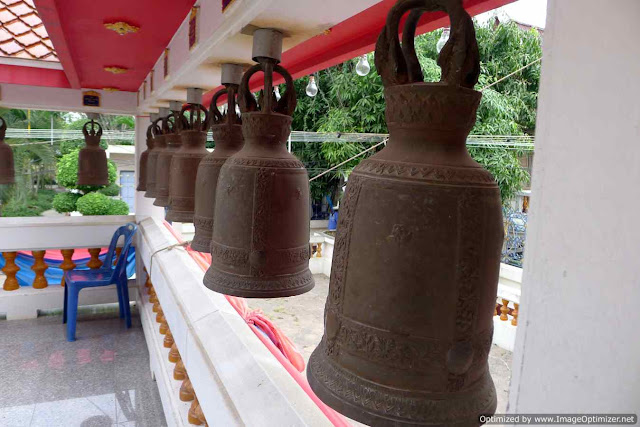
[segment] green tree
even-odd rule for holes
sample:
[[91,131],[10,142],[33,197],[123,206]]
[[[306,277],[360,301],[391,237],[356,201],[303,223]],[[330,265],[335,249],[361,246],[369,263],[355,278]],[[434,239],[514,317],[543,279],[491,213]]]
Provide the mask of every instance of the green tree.
[[[533,135],[535,128],[537,97],[540,74],[539,62],[504,80],[498,81],[541,57],[541,41],[537,31],[523,31],[514,23],[495,26],[490,23],[483,26],[476,26],[481,65],[481,75],[476,89],[480,90],[489,85],[494,85],[483,91],[483,98],[479,107],[477,121],[471,134],[496,135]],[[293,129],[301,131],[334,132],[387,133],[384,113],[385,107],[382,82],[375,69],[372,53],[367,57],[372,68],[370,73],[363,78],[354,72],[358,58],[319,72],[316,79],[319,89],[318,96],[309,98],[305,93],[308,77],[299,79],[294,83],[299,102],[293,120]],[[491,171],[499,185],[504,202],[515,196],[529,177],[520,164],[521,152],[500,147],[470,147],[469,151],[472,156]],[[295,144],[294,151],[314,171],[321,168],[326,169],[345,161],[373,144],[367,143],[330,141],[322,143]],[[436,44],[441,34],[441,30],[418,36],[415,42],[416,50],[426,81],[439,81],[440,69],[437,64]],[[361,157],[311,183],[312,196],[336,193],[344,178],[361,159]]]
[[77,206],[77,210],[82,214],[87,216],[104,215],[127,215],[129,212],[129,208],[126,202],[113,199],[103,194],[96,192],[91,192],[79,198],[76,204]]
[[76,205],[78,200],[82,195],[78,193],[66,192],[56,194],[53,200],[53,207],[57,212],[62,213],[68,213],[76,211],[77,209]]

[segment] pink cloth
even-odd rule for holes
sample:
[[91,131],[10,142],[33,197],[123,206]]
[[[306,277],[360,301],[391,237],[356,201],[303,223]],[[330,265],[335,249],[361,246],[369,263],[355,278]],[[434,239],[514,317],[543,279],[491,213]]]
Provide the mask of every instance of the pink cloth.
[[[58,261],[63,261],[63,257],[60,250],[46,250],[45,256],[45,260]],[[88,251],[88,249],[75,249],[71,260],[85,259],[89,259],[91,256]],[[30,256],[33,256],[32,251],[18,251],[19,254]],[[107,248],[102,248],[100,254],[101,255],[107,252]]]

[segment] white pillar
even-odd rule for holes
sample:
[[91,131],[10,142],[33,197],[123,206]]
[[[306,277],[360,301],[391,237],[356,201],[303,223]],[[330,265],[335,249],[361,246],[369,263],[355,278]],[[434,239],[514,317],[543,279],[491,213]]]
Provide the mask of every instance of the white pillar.
[[[146,149],[146,132],[149,125],[150,124],[148,116],[136,116],[135,139],[135,159],[136,163],[135,172],[135,182],[137,188],[139,167],[139,160],[141,155]],[[140,221],[146,217],[154,217],[162,219],[164,218],[164,209],[153,205],[153,199],[145,198],[144,196],[144,192],[138,192],[137,190],[135,201],[135,212],[137,221]]]
[[510,413],[636,413],[640,412],[640,231],[637,219],[640,208],[640,0],[549,0],[539,104],[532,196],[520,309],[509,404]]

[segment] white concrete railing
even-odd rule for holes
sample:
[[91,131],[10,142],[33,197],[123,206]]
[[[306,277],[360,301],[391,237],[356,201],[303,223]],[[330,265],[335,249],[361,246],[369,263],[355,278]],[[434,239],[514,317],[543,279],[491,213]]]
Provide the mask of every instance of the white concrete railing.
[[22,250],[36,250],[103,247],[108,246],[115,231],[118,227],[130,222],[135,222],[135,215],[125,216],[104,216],[48,217],[0,218],[0,252],[6,252]]
[[[252,331],[223,295],[208,290],[202,283],[204,272],[183,248],[166,249],[178,242],[162,223],[150,217],[140,221],[137,237],[138,284],[141,289],[144,278],[141,270],[143,266],[148,270],[157,304],[156,310],[161,309],[173,343],[185,368],[204,416],[211,423],[227,426],[254,426],[271,425],[294,426],[323,426],[332,424]],[[151,368],[156,378],[168,424],[172,426],[187,426],[189,405],[179,399],[181,383],[173,379],[174,366],[168,360],[169,350],[164,347],[164,337],[160,334],[152,304],[145,292],[140,292],[139,306],[150,354]]]
[[[522,277],[522,268],[509,265],[501,264],[498,288],[498,295],[494,320],[494,335],[493,342],[500,347],[510,351],[514,350],[518,311],[520,300]],[[325,232],[319,231],[312,231],[311,244],[314,249],[310,264],[312,274],[323,274],[330,277],[335,238]]]
[[[44,276],[48,267],[44,259],[45,250],[61,250],[94,248],[92,257],[97,259],[99,248],[108,246],[116,229],[129,222],[135,222],[135,216],[89,216],[85,217],[50,217],[0,218],[0,249],[5,259],[6,263],[2,270],[5,274],[0,281],[0,312],[6,315],[8,320],[32,318],[36,318],[39,310],[61,309],[63,305],[63,295],[64,289],[60,286],[49,286]],[[18,251],[31,251],[36,261],[32,269],[37,274],[32,286],[18,287],[15,277],[19,269],[14,260]],[[84,289],[80,294],[80,305],[104,304],[117,302],[116,288],[110,287]],[[71,257],[71,251],[64,251],[65,256]]]

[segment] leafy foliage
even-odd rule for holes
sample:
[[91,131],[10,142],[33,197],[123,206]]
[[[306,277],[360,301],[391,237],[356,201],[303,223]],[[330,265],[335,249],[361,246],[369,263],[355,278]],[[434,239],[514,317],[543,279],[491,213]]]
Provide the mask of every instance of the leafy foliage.
[[104,215],[127,215],[129,212],[129,208],[127,203],[121,200],[113,199],[99,192],[91,192],[78,199],[77,204],[77,210],[83,215],[89,216]]
[[41,190],[37,193],[31,193],[24,202],[14,198],[10,198],[6,204],[2,206],[1,212],[3,217],[25,217],[38,216],[45,211],[51,209],[55,193],[53,190]]
[[[334,132],[387,133],[382,80],[375,70],[373,54],[368,54],[371,71],[366,77],[357,76],[355,69],[358,58],[319,72],[316,79],[319,90],[317,97],[311,98],[304,92],[310,78],[305,77],[295,81],[295,88],[298,99],[298,106],[293,118],[293,129],[301,131]],[[536,116],[537,96],[540,74],[540,62],[486,89],[478,111],[477,121],[472,133],[488,135],[521,135],[534,133]],[[536,30],[525,32],[514,23],[497,25],[476,26],[481,65],[481,75],[476,89],[480,90],[541,57],[541,42]],[[505,202],[514,196],[528,179],[528,174],[520,165],[519,156],[523,153],[499,147],[486,148],[470,148],[469,152],[476,160],[491,171],[500,187],[502,197]],[[371,146],[364,143],[354,142],[325,142],[294,146],[294,151],[309,168],[311,176],[340,163]],[[440,69],[437,64],[436,45],[442,31],[438,30],[418,37],[415,42],[416,50],[426,82],[440,81]],[[328,194],[335,195],[352,169],[361,161],[362,157],[310,183],[313,200],[317,200]]]
[[98,215],[108,215],[109,208],[111,205],[111,199],[107,196],[103,194],[95,192],[91,192],[79,198],[77,202],[77,210],[83,215],[87,215],[91,216]]
[[120,195],[120,187],[117,183],[113,183],[108,186],[101,188],[98,192],[111,197],[115,197]]
[[111,199],[110,204],[108,211],[108,215],[128,215],[129,213],[129,205],[124,201],[115,199]]
[[76,205],[78,200],[82,195],[78,193],[65,192],[56,194],[53,200],[53,207],[57,212],[62,213],[69,213],[78,210]]

